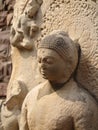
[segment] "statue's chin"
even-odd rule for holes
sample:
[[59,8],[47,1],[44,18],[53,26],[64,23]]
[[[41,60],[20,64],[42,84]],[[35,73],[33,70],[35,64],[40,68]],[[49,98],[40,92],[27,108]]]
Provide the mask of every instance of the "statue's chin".
[[53,80],[52,77],[45,73],[41,73],[41,74],[43,78],[48,80],[51,81]]
[[46,75],[42,74],[42,76],[44,79],[48,79]]

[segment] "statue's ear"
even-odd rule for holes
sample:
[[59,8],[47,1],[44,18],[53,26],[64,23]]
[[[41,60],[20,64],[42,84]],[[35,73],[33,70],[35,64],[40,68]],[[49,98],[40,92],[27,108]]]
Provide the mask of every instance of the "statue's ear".
[[78,62],[76,68],[74,72],[75,75],[77,75],[77,70],[80,62],[81,54],[81,50],[80,46],[79,41],[77,38],[75,41],[74,39],[74,43],[76,47],[78,55]]
[[79,54],[81,51],[79,41],[80,40],[76,39],[75,38],[74,43],[78,51]]

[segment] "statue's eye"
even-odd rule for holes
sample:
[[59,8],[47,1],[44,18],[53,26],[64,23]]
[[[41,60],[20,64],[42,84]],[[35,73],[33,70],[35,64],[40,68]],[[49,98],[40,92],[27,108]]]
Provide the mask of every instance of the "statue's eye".
[[37,59],[38,63],[41,63],[52,64],[54,63],[54,60],[50,58],[42,58],[44,59],[39,58]]
[[46,61],[48,64],[53,64],[53,62],[54,64],[53,59],[47,58]]
[[37,59],[38,63],[41,63],[41,58],[39,58]]

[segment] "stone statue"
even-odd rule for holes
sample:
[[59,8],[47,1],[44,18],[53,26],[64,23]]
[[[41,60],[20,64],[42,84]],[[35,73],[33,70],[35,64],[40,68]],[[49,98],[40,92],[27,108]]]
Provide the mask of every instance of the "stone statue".
[[38,12],[39,9],[41,4],[42,4],[42,0],[36,1],[38,0],[30,0],[27,5],[25,11],[25,13],[24,13],[20,16],[18,21],[16,31],[13,26],[12,28],[11,31],[11,37],[10,39],[12,40],[10,40],[13,46],[22,47],[26,48],[27,49],[32,49],[33,45],[32,44],[32,39],[35,35],[38,30],[38,26],[35,21],[35,17],[37,12]]
[[[24,126],[27,129],[40,129],[44,130],[51,129],[72,129],[83,130],[85,129],[94,130],[98,129],[96,124],[98,115],[96,109],[97,105],[98,101],[98,23],[98,10],[96,7],[98,6],[98,2],[95,0],[45,0],[37,0],[17,0],[14,8],[13,21],[11,32],[12,54],[11,52],[13,68],[10,81],[7,88],[7,95],[6,102],[2,105],[1,110],[1,117],[0,130],[4,128],[5,130],[9,130],[13,129],[15,130],[19,130],[19,122],[22,130]],[[38,44],[38,58],[40,53],[40,55],[46,55],[46,49],[49,56],[51,55],[57,57],[58,57],[61,51],[59,50],[55,55],[56,51],[53,48],[51,49],[43,47],[43,48],[40,48],[39,44],[43,37],[47,36],[51,32],[56,29],[65,31],[69,34],[68,38],[73,40],[78,39],[79,44],[81,49],[80,57],[75,56],[75,52],[77,52],[77,46],[75,50],[72,44],[71,46],[72,58],[70,58],[70,54],[67,48],[64,54],[66,53],[64,57],[65,65],[65,70],[63,67],[64,66],[61,60],[62,55],[60,55],[60,59],[61,63],[55,62],[55,64],[61,66],[59,69],[55,70],[53,66],[49,70],[47,73],[46,68],[48,67],[43,67],[45,71],[41,70],[42,77],[47,81],[33,89],[27,96],[23,105],[22,114],[22,122],[20,124],[21,105],[24,100],[20,100],[21,98],[24,86],[27,88],[27,92],[29,91],[38,84],[43,83],[41,78],[39,82],[38,76],[40,78],[38,71],[35,71],[38,69],[37,65],[36,50],[33,45]],[[59,78],[63,72],[63,68],[64,72],[63,76],[67,78]],[[61,36],[65,37],[65,34],[58,32]],[[38,2],[38,6],[35,6],[36,8],[32,10],[33,6],[37,4]],[[21,88],[23,85],[22,92],[18,91],[18,88],[22,89]],[[36,14],[32,15],[32,13],[35,9]],[[44,49],[45,54],[41,53],[42,49]],[[71,124],[66,126],[65,127],[63,122],[67,122],[64,124]],[[29,11],[30,10],[32,17],[27,14],[30,14]],[[17,81],[20,81],[24,84],[21,84]],[[51,61],[49,57],[47,61]],[[33,98],[37,97],[37,101]],[[32,113],[32,117],[28,116]],[[38,11],[36,12],[37,7],[38,7]],[[39,63],[40,61],[39,57],[38,59]],[[57,77],[56,81],[54,77]],[[74,59],[73,62],[70,60]],[[27,33],[25,29],[29,32]],[[96,104],[95,98],[97,102]],[[70,127],[72,128],[65,128]],[[34,95],[31,94],[34,93]]]
[[30,91],[26,97],[23,103],[22,111],[21,115],[20,128],[19,130],[98,130],[98,107],[97,103],[94,98],[90,95],[88,91],[86,90],[76,82],[75,77],[76,70],[78,65],[78,52],[79,48],[64,31],[54,31],[45,37],[38,45],[37,59],[38,59],[39,70],[42,76],[42,77],[47,80],[43,83],[37,86]]

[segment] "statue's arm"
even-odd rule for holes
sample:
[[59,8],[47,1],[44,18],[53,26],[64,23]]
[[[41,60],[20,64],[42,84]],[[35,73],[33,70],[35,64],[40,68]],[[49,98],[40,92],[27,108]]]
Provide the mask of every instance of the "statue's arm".
[[76,113],[75,112],[74,119],[74,130],[96,130],[95,126],[96,128],[96,126],[93,121],[93,112],[88,108],[86,108],[86,104],[84,107],[80,107]]
[[19,126],[19,130],[30,130],[28,129],[27,118],[27,110],[26,99],[23,103],[21,114],[21,117]]

